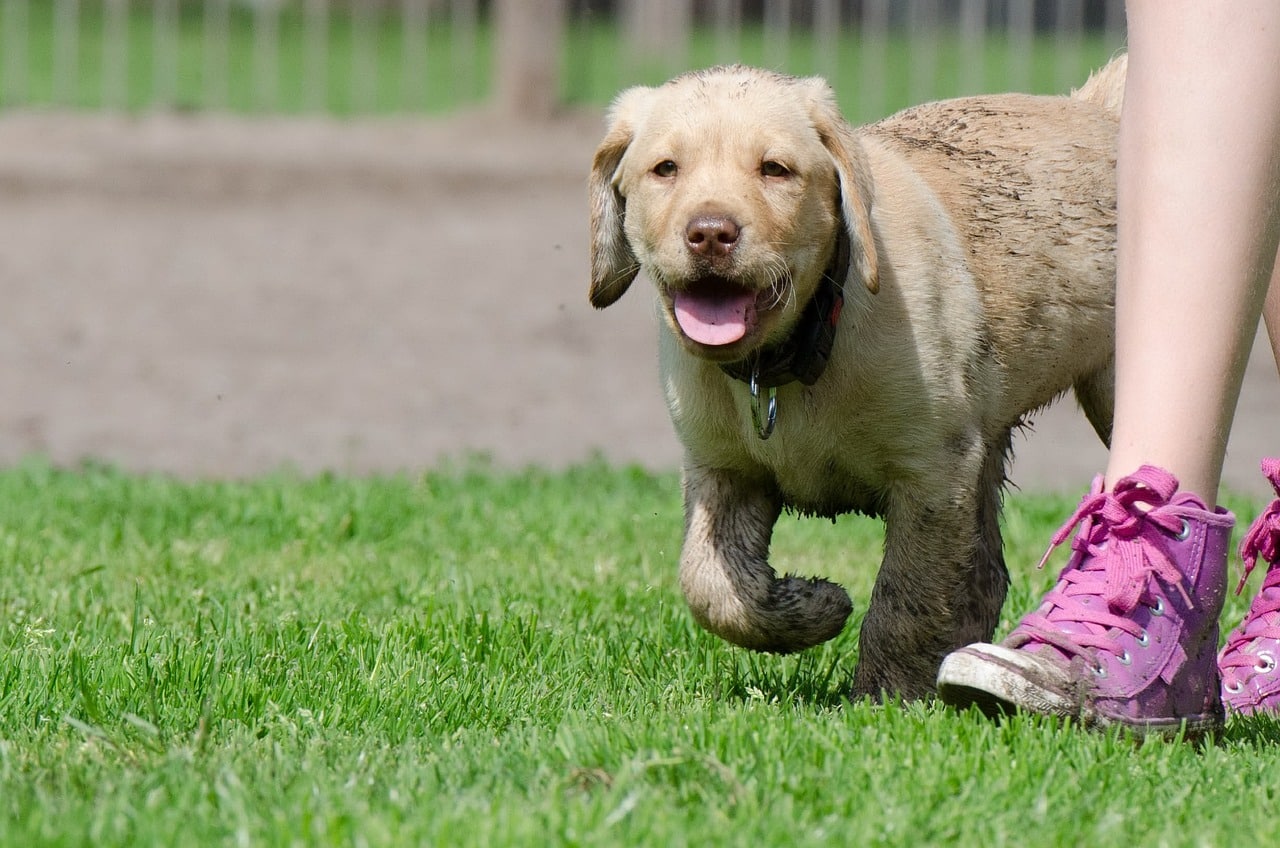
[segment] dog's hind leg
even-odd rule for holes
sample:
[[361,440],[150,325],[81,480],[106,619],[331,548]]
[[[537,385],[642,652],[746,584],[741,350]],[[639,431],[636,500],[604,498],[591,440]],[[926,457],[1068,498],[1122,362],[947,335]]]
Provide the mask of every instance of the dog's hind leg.
[[800,650],[832,638],[840,633],[853,607],[845,590],[827,580],[786,576],[779,579],[767,560],[773,527],[781,511],[781,498],[771,486],[714,470],[695,467],[685,469],[685,535],[680,568],[681,586],[692,614],[701,626],[730,642],[753,650],[784,653]]
[[1079,404],[1086,417],[1099,437],[1105,445],[1110,446],[1114,408],[1115,384],[1114,359],[1105,366],[1092,373],[1081,378],[1074,383],[1074,393]]
[[1000,520],[1008,463],[1012,447],[1012,432],[1007,430],[988,447],[977,491],[977,522],[976,543],[971,555],[971,581],[966,585],[960,585],[956,603],[957,617],[955,635],[957,646],[989,640],[993,634],[1007,593],[1009,578],[1004,558]]

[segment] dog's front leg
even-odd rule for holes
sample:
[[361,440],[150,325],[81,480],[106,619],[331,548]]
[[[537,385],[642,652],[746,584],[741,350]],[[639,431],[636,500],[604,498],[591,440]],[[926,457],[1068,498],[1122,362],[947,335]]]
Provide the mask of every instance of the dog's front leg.
[[840,633],[852,609],[847,592],[831,581],[788,576],[779,579],[767,559],[773,527],[781,511],[781,499],[771,485],[728,472],[687,466],[684,485],[686,527],[680,567],[681,586],[692,613],[702,627],[733,643],[753,650],[786,653],[800,650],[828,640]]
[[[973,640],[989,638],[994,619],[991,615],[975,616],[972,609],[974,592],[1000,595],[993,600],[996,613],[1003,595],[1003,580],[981,579],[993,569],[1003,576],[1003,563],[998,568],[978,559],[988,554],[977,536],[979,507],[973,491],[943,491],[926,501],[914,490],[893,492],[886,511],[885,555],[860,632],[860,655],[854,678],[854,695],[877,698],[894,693],[910,699],[932,695],[939,666],[945,654]],[[995,556],[999,558],[999,539],[997,530]]]

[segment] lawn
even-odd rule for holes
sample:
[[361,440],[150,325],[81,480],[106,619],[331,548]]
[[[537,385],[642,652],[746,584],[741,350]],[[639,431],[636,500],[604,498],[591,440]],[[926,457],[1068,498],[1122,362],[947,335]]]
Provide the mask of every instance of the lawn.
[[[319,112],[337,115],[440,114],[485,101],[491,92],[493,35],[487,20],[466,21],[432,14],[416,26],[406,26],[397,5],[337,7],[321,24],[306,14],[307,4],[286,1],[277,12],[256,16],[247,3],[218,6],[187,3],[129,2],[124,15],[111,17],[102,2],[0,0],[0,106],[210,110],[276,114]],[[574,20],[566,30],[561,79],[562,98],[569,105],[603,106],[625,85],[659,83],[683,68],[738,61],[800,74],[823,74],[831,80],[851,121],[864,122],[920,101],[983,91],[1021,90],[1033,93],[1063,93],[1109,59],[1120,45],[1099,33],[1087,32],[1061,43],[1047,33],[1016,44],[1000,30],[974,44],[950,29],[891,33],[880,39],[848,26],[829,39],[798,28],[784,39],[772,40],[762,25],[749,23],[727,35],[704,27],[693,30],[677,58],[635,57],[612,20],[588,15]]]
[[352,5],[359,12],[335,11],[319,25],[307,17],[304,3],[287,2],[276,13],[255,14],[250,3],[221,4],[171,3],[169,16],[161,2],[130,0],[123,15],[112,17],[103,2],[70,3],[50,0],[0,0],[0,49],[10,55],[0,55],[0,106],[205,110],[279,114],[322,112],[338,115],[447,112],[485,97],[489,84],[490,35],[488,26],[454,27],[434,17],[408,34],[399,15],[368,5]]
[[[592,464],[562,472],[498,470],[475,461],[421,475],[368,478],[277,474],[242,482],[183,481],[92,466],[62,471],[35,460],[0,472],[0,845],[628,845],[1185,845],[1274,845],[1280,723],[1265,718],[1233,722],[1209,745],[1134,741],[1021,716],[998,725],[930,703],[876,705],[846,700],[857,652],[856,635],[883,539],[873,520],[782,520],[773,547],[779,569],[830,576],[849,587],[857,610],[848,630],[833,642],[791,658],[747,654],[697,630],[683,606],[675,575],[681,525],[678,478]],[[114,90],[125,109],[149,109],[169,84],[173,107],[294,113],[319,108],[335,114],[448,111],[487,90],[488,36],[482,26],[472,55],[443,27],[427,31],[427,86],[405,86],[402,33],[374,19],[355,28],[336,20],[326,42],[330,71],[317,88],[293,19],[282,17],[275,42],[259,39],[238,10],[230,20],[225,90],[212,99],[202,77],[209,66],[197,18],[178,19],[174,81],[157,80],[154,23],[132,15],[123,82],[104,76],[102,22],[86,3],[76,44],[54,43],[51,3],[32,2],[23,63],[0,61],[5,105],[97,107]],[[1006,539],[1013,576],[1010,616],[1026,610],[1055,575],[1032,567],[1072,502],[1014,493],[1007,504]],[[624,83],[661,80],[666,70],[622,70],[612,29],[575,26],[565,60],[567,101],[599,106]],[[909,42],[886,44],[884,90],[860,91],[865,46],[846,36],[835,83],[858,120],[921,98]],[[940,36],[931,57],[945,97],[967,59],[962,46]],[[987,88],[1009,88],[1007,47],[993,40],[982,54]],[[1057,60],[1037,41],[1030,90],[1059,91]],[[811,45],[795,44],[788,69],[802,74],[824,70]],[[761,33],[748,31],[739,46],[743,60],[766,64]],[[1102,64],[1111,48],[1088,38],[1079,48],[1082,68]],[[690,45],[691,65],[721,60],[709,36]],[[53,57],[71,52],[75,73],[60,82]],[[1245,526],[1262,504],[1230,500]],[[448,83],[462,61],[474,90]],[[1227,620],[1237,620],[1249,598],[1231,598]],[[264,94],[261,68],[277,68]]]
[[[750,655],[696,630],[679,599],[675,567],[681,524],[677,478],[593,464],[562,472],[504,471],[472,462],[422,475],[360,479],[279,474],[242,482],[185,482],[92,466],[65,472],[34,461],[0,473],[0,844],[127,846],[191,844],[298,845],[1115,845],[1274,844],[1280,724],[1266,718],[1233,722],[1209,745],[1134,741],[1023,717],[998,725],[930,703],[874,705],[844,698],[856,658],[856,622],[834,642],[792,658]],[[864,608],[882,537],[877,522],[852,518],[831,522],[783,518],[773,548],[780,568],[831,575],[849,587],[859,612]],[[1021,494],[1010,497],[1006,526],[1017,613],[1054,578],[1031,567],[1071,502]],[[1262,505],[1236,499],[1228,504],[1247,522]],[[1238,616],[1248,599],[1231,598],[1229,615]]]

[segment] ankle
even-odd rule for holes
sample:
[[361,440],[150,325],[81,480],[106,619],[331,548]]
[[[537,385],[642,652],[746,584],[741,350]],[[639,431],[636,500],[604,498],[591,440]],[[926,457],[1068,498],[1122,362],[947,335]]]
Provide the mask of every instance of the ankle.
[[1159,468],[1173,475],[1179,482],[1178,493],[1192,496],[1202,503],[1206,511],[1213,512],[1217,509],[1220,483],[1220,468],[1216,471],[1201,467],[1181,468],[1173,464],[1162,464],[1154,462],[1143,462],[1136,465],[1122,460],[1118,462],[1113,456],[1104,475],[1104,491],[1111,492],[1120,480],[1131,477],[1143,467],[1154,467]]

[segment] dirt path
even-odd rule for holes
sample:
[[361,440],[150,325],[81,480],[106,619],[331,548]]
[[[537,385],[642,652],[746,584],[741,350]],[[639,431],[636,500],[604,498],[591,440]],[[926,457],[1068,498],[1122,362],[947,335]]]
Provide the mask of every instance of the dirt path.
[[[472,452],[486,452],[502,465],[537,463],[558,467],[601,453],[612,460],[670,469],[680,458],[657,389],[652,309],[639,290],[603,314],[587,306],[585,171],[600,130],[597,116],[576,117],[544,129],[510,128],[476,115],[438,123],[339,123],[166,116],[147,117],[0,115],[0,277],[5,305],[0,336],[0,463],[39,452],[62,464],[93,456],[130,469],[241,477],[289,465],[306,473],[326,469],[357,473],[427,468]],[[1024,489],[1082,492],[1104,455],[1069,401],[1042,415],[1032,436],[1018,442],[1014,478]],[[1280,382],[1261,344],[1250,369],[1226,476],[1231,488],[1262,494],[1257,457],[1280,451]]]

